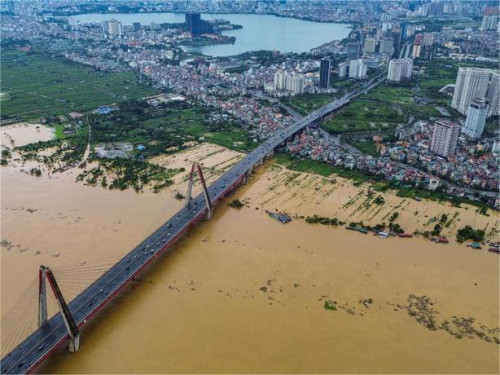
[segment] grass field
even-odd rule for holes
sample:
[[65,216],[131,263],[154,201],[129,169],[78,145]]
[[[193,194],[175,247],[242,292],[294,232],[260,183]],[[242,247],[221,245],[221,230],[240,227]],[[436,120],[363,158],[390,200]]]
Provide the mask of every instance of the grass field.
[[97,71],[91,68],[63,61],[40,54],[35,54],[9,50],[3,51],[1,56],[2,86],[1,111],[2,117],[17,117],[23,120],[33,120],[47,116],[63,114],[73,111],[87,111],[102,105],[118,102],[128,99],[139,98],[154,93],[154,90],[139,83],[135,74],[131,72],[107,73]]
[[363,99],[357,99],[334,115],[334,117],[322,123],[320,126],[330,133],[337,133],[357,131],[382,130],[395,127],[399,123],[406,122],[407,118],[405,114],[387,103]]
[[330,102],[334,100],[334,97],[330,94],[308,94],[304,95],[300,95],[292,97],[286,97],[281,99],[282,103],[286,104],[300,113],[305,115],[316,110]]

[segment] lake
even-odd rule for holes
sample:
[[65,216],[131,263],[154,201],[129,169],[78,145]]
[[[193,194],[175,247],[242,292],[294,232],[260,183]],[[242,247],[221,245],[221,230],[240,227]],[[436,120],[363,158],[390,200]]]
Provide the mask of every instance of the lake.
[[[349,24],[321,23],[288,18],[278,17],[270,15],[236,14],[202,14],[202,19],[224,19],[236,24],[243,26],[243,29],[224,31],[223,34],[236,37],[236,42],[232,44],[226,44],[190,47],[183,48],[189,52],[195,52],[213,56],[230,56],[249,51],[264,50],[278,50],[282,52],[293,52],[298,53],[307,52],[311,49],[325,43],[336,39],[340,40],[348,36],[350,31]],[[185,19],[183,13],[139,13],[135,14],[88,14],[78,15],[73,18],[83,23],[90,22],[98,22],[111,19],[117,19],[124,25],[131,25],[135,22],[139,22],[143,25],[149,25],[153,22],[158,23],[182,23]]]

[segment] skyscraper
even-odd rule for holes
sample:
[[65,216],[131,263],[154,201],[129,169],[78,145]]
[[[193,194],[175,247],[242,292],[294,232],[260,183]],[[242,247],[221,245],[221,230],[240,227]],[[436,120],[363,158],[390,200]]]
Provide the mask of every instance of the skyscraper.
[[463,114],[467,114],[471,100],[478,98],[483,98],[487,96],[488,86],[491,75],[491,70],[479,68],[459,68],[456,81],[454,93],[451,106]]
[[366,38],[364,42],[363,51],[363,52],[368,53],[374,53],[376,48],[376,43],[377,45],[376,39],[372,38]]
[[495,116],[500,114],[500,74],[497,72],[493,72],[488,89],[487,97],[489,104],[489,109],[488,116]]
[[360,58],[361,54],[361,44],[358,42],[351,42],[347,44],[347,52],[346,61],[348,62],[351,60],[356,60]]
[[349,77],[352,78],[362,78],[366,77],[367,73],[367,66],[365,62],[361,59],[357,59],[359,60],[351,60],[349,66]]
[[443,157],[447,157],[453,155],[455,152],[459,134],[460,130],[460,126],[454,122],[444,119],[435,121],[431,142],[430,151],[434,153]]
[[102,31],[109,35],[114,36],[122,36],[123,34],[123,28],[122,23],[115,19],[110,19],[112,20],[102,21],[101,24]]
[[185,13],[185,19],[187,26],[188,31],[193,35],[198,35],[206,33],[212,33],[213,29],[212,25],[206,21],[201,19],[200,13],[191,13]]
[[390,60],[388,70],[388,75],[387,79],[390,81],[397,82],[408,79],[412,76],[413,66],[413,60],[410,58],[406,58],[404,59],[396,59]]
[[382,53],[390,54],[391,56],[394,50],[393,45],[394,42],[392,38],[385,38],[380,41],[379,52]]
[[319,87],[322,88],[328,88],[330,85],[330,79],[331,61],[328,59],[323,59],[321,60],[320,69],[320,74]]
[[461,131],[465,134],[471,138],[475,139],[480,138],[484,128],[488,112],[488,103],[485,97],[480,99],[473,99],[470,104],[467,114],[466,120],[464,125]]

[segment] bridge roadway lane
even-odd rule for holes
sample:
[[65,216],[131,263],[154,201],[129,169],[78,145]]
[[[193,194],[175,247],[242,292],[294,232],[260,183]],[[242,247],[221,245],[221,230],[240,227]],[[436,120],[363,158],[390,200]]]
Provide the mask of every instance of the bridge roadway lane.
[[[189,205],[183,208],[107,271],[74,299],[68,305],[77,325],[81,327],[86,321],[101,309],[109,300],[128,284],[130,280],[161,253],[171,249],[170,245],[176,241],[191,224],[203,218],[206,213],[204,198],[203,194],[199,194]],[[24,373],[32,371],[59,346],[69,337],[61,315],[59,312],[28,337],[1,360],[0,365],[1,373]],[[280,144],[306,126],[332,111],[348,103],[351,95],[347,95],[343,98],[332,102],[303,118],[263,143],[235,165],[208,188],[210,198],[214,203],[239,183],[244,175]]]

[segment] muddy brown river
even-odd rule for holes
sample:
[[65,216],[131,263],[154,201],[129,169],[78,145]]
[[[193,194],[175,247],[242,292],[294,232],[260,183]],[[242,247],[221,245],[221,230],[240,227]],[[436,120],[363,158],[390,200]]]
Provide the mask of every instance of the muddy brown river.
[[[454,242],[441,246],[422,239],[382,239],[333,227],[310,225],[296,218],[286,226],[270,218],[263,210],[273,210],[280,198],[268,199],[265,182],[273,176],[273,167],[261,167],[249,184],[239,189],[233,197],[247,203],[240,211],[220,204],[211,220],[201,224],[179,243],[171,254],[164,257],[120,295],[82,331],[80,351],[74,354],[60,349],[38,371],[46,373],[499,373],[498,323],[499,317],[499,257],[484,250],[475,251]],[[182,179],[172,188],[158,194],[111,191],[75,183],[76,171],[36,178],[21,172],[22,165],[11,165],[1,169],[2,238],[11,244],[1,248],[1,298],[2,316],[14,306],[17,298],[35,277],[40,264],[58,267],[77,262],[117,258],[127,252],[183,204],[172,197],[177,188],[186,189]],[[319,205],[312,201],[299,205],[308,213],[316,210]],[[221,160],[204,160],[208,164],[219,164]],[[471,324],[464,323],[464,318],[474,318]]]

